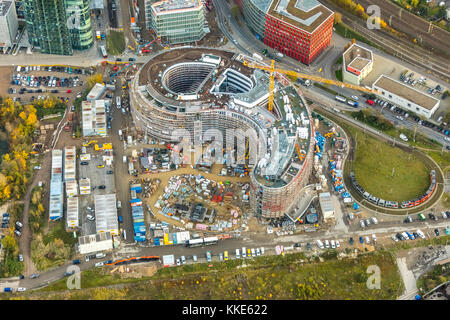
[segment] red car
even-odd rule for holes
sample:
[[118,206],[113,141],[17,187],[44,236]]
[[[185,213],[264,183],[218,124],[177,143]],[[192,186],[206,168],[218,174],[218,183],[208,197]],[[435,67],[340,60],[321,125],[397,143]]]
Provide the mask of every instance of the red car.
[[144,49],[143,48],[142,53],[148,53],[151,51],[148,49]]
[[370,105],[374,105],[374,101],[369,99],[367,99],[366,102],[367,103]]
[[71,89],[70,89],[66,91],[68,92],[66,93],[71,93]]

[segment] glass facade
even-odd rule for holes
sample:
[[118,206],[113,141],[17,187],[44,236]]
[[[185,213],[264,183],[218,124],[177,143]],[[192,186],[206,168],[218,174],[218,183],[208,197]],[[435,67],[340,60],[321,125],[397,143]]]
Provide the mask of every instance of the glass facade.
[[260,40],[264,40],[265,30],[265,13],[271,1],[269,0],[242,0],[242,12],[248,26],[254,33],[258,35]]
[[65,55],[73,55],[73,49],[81,50],[90,48],[93,44],[93,38],[90,15],[89,4],[89,0],[23,0],[24,15],[30,44],[40,48],[42,53]]
[[185,10],[187,9],[160,11],[154,10],[151,6],[147,6],[146,10],[150,10],[152,14],[147,14],[147,28],[153,30],[156,34],[156,35],[161,37],[161,41],[170,44],[188,43],[201,40],[205,35],[204,25],[205,21],[203,6],[199,6],[194,9]]
[[69,29],[72,37],[72,43],[73,49],[81,50],[86,49],[92,47],[94,41],[91,23],[91,19],[89,5],[89,0],[65,0],[66,4],[68,20],[70,16],[75,14],[75,10],[80,13],[79,20],[75,19],[71,22],[75,27]]
[[40,48],[42,53],[66,55],[72,55],[73,53],[71,39],[69,31],[67,27],[66,20],[65,1],[61,0],[23,0],[24,12],[29,39],[29,43]]

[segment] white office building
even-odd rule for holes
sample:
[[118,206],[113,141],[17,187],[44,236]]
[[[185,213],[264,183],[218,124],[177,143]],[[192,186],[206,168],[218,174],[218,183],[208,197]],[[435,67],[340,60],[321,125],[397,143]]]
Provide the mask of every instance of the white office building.
[[411,111],[420,116],[424,116],[428,119],[439,109],[440,100],[415,89],[396,80],[390,78],[382,74],[375,82],[373,85],[373,89],[378,91],[376,94],[382,99],[389,101],[399,107],[406,110]]
[[360,85],[361,81],[372,71],[373,65],[373,56],[372,51],[354,43],[343,53],[343,67],[342,69],[343,81],[349,83],[356,85]]
[[18,33],[18,21],[14,1],[0,0],[0,47],[7,48],[12,46]]

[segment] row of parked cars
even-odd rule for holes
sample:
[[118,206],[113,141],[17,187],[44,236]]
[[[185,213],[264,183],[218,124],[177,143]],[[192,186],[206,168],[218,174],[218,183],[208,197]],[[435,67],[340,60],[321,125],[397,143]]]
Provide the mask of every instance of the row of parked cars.
[[340,241],[338,240],[324,240],[324,242],[323,242],[320,240],[316,240],[316,242],[318,246],[320,249],[329,248],[335,249],[340,247]]
[[[256,257],[264,254],[266,252],[265,251],[264,247],[258,248],[248,248],[242,247],[242,251],[241,253],[240,249],[236,249],[235,254],[236,259],[244,258],[248,257],[249,258]],[[224,251],[223,254],[221,251],[218,255],[220,261],[227,261],[230,259],[230,255],[228,251]],[[177,265],[186,264],[187,261],[185,256],[181,256],[180,259],[176,259],[176,263]],[[212,257],[213,255],[211,251],[207,251],[206,256],[207,262],[211,262],[212,261]],[[199,258],[195,255],[193,255],[192,258],[193,262],[197,262]]]
[[23,72],[27,74],[32,71],[38,71],[59,72],[64,72],[70,74],[74,73],[75,74],[80,74],[84,75],[88,72],[85,69],[81,68],[77,68],[58,66],[43,66],[37,65],[35,66],[17,66],[16,71],[17,72]]
[[374,224],[374,225],[378,224],[378,219],[377,221],[376,217],[372,217],[365,219],[361,219],[359,223],[360,223],[361,228],[363,228],[367,227],[372,224]]
[[375,98],[374,103],[382,107],[388,108],[393,112],[398,114],[397,119],[401,120],[405,120],[409,117],[414,121],[421,125],[435,130],[445,135],[450,135],[450,130],[445,127],[441,126],[438,126],[428,121],[424,120],[422,120],[418,117],[414,115],[411,115],[406,111],[402,109],[397,106],[390,103],[381,99],[376,99]]

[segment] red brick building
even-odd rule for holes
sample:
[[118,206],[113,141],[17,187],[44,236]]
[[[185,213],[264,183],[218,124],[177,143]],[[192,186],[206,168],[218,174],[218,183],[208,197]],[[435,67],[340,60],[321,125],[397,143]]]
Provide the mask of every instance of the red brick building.
[[256,33],[258,38],[263,38],[265,44],[279,51],[284,54],[300,61],[306,64],[310,64],[322,52],[330,45],[332,36],[334,13],[316,0],[243,0],[238,2],[243,10],[244,16],[249,27]]

